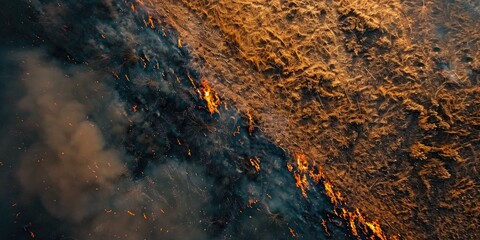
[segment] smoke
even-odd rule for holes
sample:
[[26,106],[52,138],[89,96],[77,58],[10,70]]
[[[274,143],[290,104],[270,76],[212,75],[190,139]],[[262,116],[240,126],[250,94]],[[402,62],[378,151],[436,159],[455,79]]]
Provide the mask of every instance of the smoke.
[[[125,117],[121,114],[123,107],[112,92],[102,85],[91,87],[103,76],[86,68],[74,67],[66,68],[50,61],[40,52],[25,52],[17,55],[14,60],[21,64],[22,72],[20,79],[24,86],[26,95],[18,102],[18,111],[25,114],[21,131],[28,132],[31,142],[24,153],[20,153],[20,163],[16,173],[21,189],[21,203],[27,207],[27,213],[32,216],[38,215],[44,210],[35,208],[35,201],[40,200],[42,208],[53,218],[62,221],[69,226],[61,231],[81,239],[109,239],[115,237],[126,239],[162,238],[167,239],[189,238],[203,239],[202,210],[209,200],[207,188],[212,185],[202,172],[202,168],[182,162],[175,158],[168,159],[165,163],[147,169],[149,177],[133,182],[125,163],[131,158],[117,148],[109,147],[97,122],[106,122],[119,128],[125,127]],[[109,111],[98,111],[98,108],[109,109]]]
[[94,75],[77,71],[77,75],[71,76],[65,74],[53,64],[45,64],[38,53],[29,52],[21,55],[24,71],[24,75],[20,78],[25,85],[27,95],[19,104],[20,109],[26,112],[30,116],[26,120],[29,128],[34,132],[38,139],[21,158],[21,164],[18,174],[21,185],[28,196],[39,196],[43,204],[54,217],[80,223],[89,215],[89,209],[104,201],[105,195],[109,195],[112,189],[112,184],[126,171],[119,159],[119,155],[116,151],[106,148],[104,139],[97,125],[88,119],[86,106],[75,97],[75,84],[84,84],[85,79],[93,79]]

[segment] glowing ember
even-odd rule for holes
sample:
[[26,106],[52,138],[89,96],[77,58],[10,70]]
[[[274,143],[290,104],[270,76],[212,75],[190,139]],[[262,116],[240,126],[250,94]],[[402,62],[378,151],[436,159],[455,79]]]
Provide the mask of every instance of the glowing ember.
[[247,110],[246,115],[248,118],[248,126],[249,124],[248,129],[250,135],[251,135],[254,129],[254,123],[253,116],[250,110]]
[[206,80],[203,80],[201,83],[202,87],[200,89],[200,95],[202,99],[203,99],[207,102],[207,106],[208,110],[212,116],[215,113],[220,113],[218,109],[218,108],[221,104],[220,98],[219,98],[214,89],[211,88]]
[[153,18],[150,14],[148,17],[148,22],[150,26],[150,28],[154,29],[155,27],[153,20]]
[[294,231],[290,226],[289,229],[289,230],[292,236],[292,237],[296,237],[296,233]]
[[327,227],[326,222],[325,220],[322,220],[321,224],[324,229],[326,234],[328,235],[326,236],[330,236],[330,234]]
[[256,157],[254,158],[250,158],[249,160],[250,164],[254,167],[257,172],[261,171],[260,170],[260,158]]
[[135,216],[135,213],[131,212],[133,211],[128,210],[127,213],[132,216]]
[[178,38],[177,43],[178,48],[182,48],[182,42],[180,38]]

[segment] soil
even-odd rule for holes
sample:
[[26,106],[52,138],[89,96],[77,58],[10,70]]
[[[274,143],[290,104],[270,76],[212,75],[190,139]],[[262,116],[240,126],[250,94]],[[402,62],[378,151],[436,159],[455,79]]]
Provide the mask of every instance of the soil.
[[330,180],[352,206],[358,208],[371,219],[378,219],[388,236],[404,239],[476,239],[480,234],[480,190],[479,186],[480,114],[480,3],[473,1],[348,0],[340,1],[247,0],[241,1],[213,0],[152,1],[144,3],[156,11],[179,32],[178,47],[187,48],[193,58],[194,65],[217,91],[223,102],[237,107],[243,113],[252,114],[256,127],[282,148],[290,152],[302,152],[323,169]]

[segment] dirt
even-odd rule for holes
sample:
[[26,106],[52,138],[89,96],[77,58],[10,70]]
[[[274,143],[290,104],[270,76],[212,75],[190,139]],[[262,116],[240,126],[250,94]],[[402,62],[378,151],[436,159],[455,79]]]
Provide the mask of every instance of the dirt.
[[321,166],[333,184],[353,207],[357,207],[371,219],[378,219],[389,236],[404,239],[475,239],[480,235],[479,224],[480,214],[479,161],[480,143],[480,34],[477,29],[480,21],[480,4],[473,1],[405,1],[395,0],[367,1],[358,0],[330,1],[247,0],[243,1],[208,0],[154,1],[146,3],[165,17],[160,21],[166,21],[180,33],[179,47],[187,48],[194,57],[194,65],[217,91],[224,102],[252,115],[258,128],[281,147],[290,152],[302,152]]

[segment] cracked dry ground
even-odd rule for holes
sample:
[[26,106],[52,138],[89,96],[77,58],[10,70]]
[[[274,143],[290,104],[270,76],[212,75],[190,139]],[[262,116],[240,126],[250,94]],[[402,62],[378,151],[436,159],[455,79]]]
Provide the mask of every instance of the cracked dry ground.
[[259,128],[281,147],[291,152],[302,152],[325,169],[326,174],[351,205],[360,209],[372,219],[379,219],[388,235],[408,239],[474,239],[479,236],[480,192],[478,188],[480,163],[480,34],[476,28],[480,23],[480,4],[473,1],[419,1],[381,0],[376,2],[363,0],[326,1],[260,0],[231,1],[226,0],[153,0],[148,3],[179,31],[181,40],[194,57],[195,65],[212,83],[225,101],[236,105],[244,112],[251,111]]

